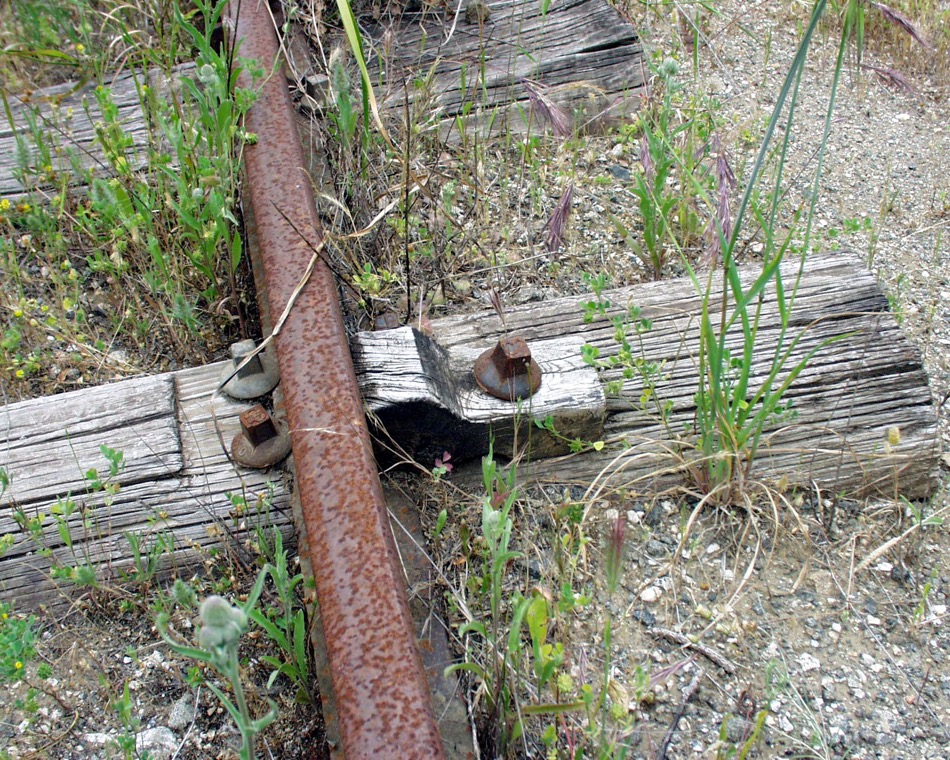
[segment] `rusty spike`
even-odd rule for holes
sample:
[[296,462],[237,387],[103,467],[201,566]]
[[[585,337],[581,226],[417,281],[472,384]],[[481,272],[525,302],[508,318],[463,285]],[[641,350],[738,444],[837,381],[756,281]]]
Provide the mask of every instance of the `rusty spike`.
[[514,401],[527,398],[537,391],[540,386],[542,373],[540,367],[532,357],[530,350],[525,340],[518,336],[510,336],[502,339],[495,347],[484,352],[475,360],[474,373],[478,385],[489,394],[507,401]]
[[[301,290],[277,339],[277,351],[297,473],[296,481],[315,577],[344,757],[443,759],[444,755],[412,626],[404,582],[395,551],[332,274],[321,261]],[[269,77],[262,85],[251,83],[243,72],[240,86],[253,87],[260,93],[246,120],[246,129],[259,135],[256,144],[245,147],[249,199],[256,225],[267,297],[273,323],[277,323],[323,238],[283,76]],[[278,46],[266,2],[229,3],[242,57],[256,60],[267,70],[278,57]]]
[[240,465],[255,469],[265,469],[273,466],[285,459],[291,450],[290,436],[285,423],[277,423],[262,405],[258,404],[242,413],[240,417],[242,432],[233,439],[231,450],[233,459]]

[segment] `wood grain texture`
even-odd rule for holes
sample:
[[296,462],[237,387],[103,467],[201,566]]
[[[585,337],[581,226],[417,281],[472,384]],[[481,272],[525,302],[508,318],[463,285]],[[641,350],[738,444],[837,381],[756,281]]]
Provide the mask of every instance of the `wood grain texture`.
[[466,14],[466,2],[452,3],[443,11],[407,12],[387,23],[366,23],[371,52],[368,64],[379,87],[385,107],[399,110],[407,100],[426,110],[424,118],[451,130],[459,118],[468,126],[524,132],[531,123],[533,131],[543,131],[536,114],[532,116],[525,79],[537,84],[551,100],[574,116],[574,128],[585,131],[628,116],[635,110],[645,82],[642,44],[634,28],[603,0],[574,0],[552,3],[544,15],[541,3],[527,0],[488,0],[488,18],[481,24]]
[[[377,439],[385,435],[421,464],[430,465],[447,450],[457,463],[488,452],[490,438],[494,440],[496,452],[509,457],[529,443],[535,456],[553,456],[569,452],[569,440],[595,441],[601,439],[606,402],[598,374],[580,359],[580,342],[565,337],[554,341],[536,341],[531,346],[533,358],[539,363],[542,374],[540,389],[528,399],[517,404],[491,397],[477,386],[472,369],[476,358],[485,350],[493,348],[502,334],[482,344],[455,346],[451,353],[411,327],[356,335],[352,342],[354,363],[364,402],[376,425]],[[540,430],[532,423],[551,417],[558,436]],[[383,466],[390,464],[385,447],[378,447],[377,456]]]
[[[0,535],[8,533],[15,537],[15,544],[0,560],[0,597],[15,601],[19,610],[43,604],[53,608],[62,607],[87,590],[51,577],[51,566],[97,565],[100,584],[107,585],[123,579],[134,565],[127,533],[140,537],[143,547],[150,547],[160,533],[173,536],[173,551],[162,556],[160,579],[174,569],[185,573],[215,549],[244,562],[253,559],[248,543],[256,539],[256,529],[277,526],[290,550],[295,546],[288,477],[282,468],[254,472],[232,464],[225,449],[240,429],[239,415],[249,404],[211,395],[220,377],[222,362],[200,368],[124,382],[24,403],[47,406],[48,428],[53,431],[55,418],[69,415],[57,406],[91,412],[86,434],[97,435],[97,425],[114,424],[116,412],[95,412],[103,398],[115,410],[141,397],[145,385],[162,389],[161,395],[153,393],[149,403],[160,406],[170,397],[180,463],[144,480],[124,482],[114,497],[73,489],[72,500],[83,507],[66,521],[71,544],[65,541],[50,513],[57,496],[65,497],[67,492],[6,505],[0,510]],[[40,537],[31,537],[17,523],[15,509],[30,517],[47,514]]]
[[24,505],[85,491],[87,484],[84,474],[93,467],[103,473],[108,470],[108,462],[100,451],[102,445],[123,452],[125,467],[115,480],[121,486],[168,477],[182,468],[172,377],[165,375],[140,378],[72,392],[49,398],[40,398],[6,406],[0,412],[0,464],[11,478],[10,487],[0,497],[0,506],[7,506],[14,502]]
[[[793,483],[840,493],[922,497],[933,492],[939,453],[931,394],[918,351],[901,333],[874,278],[852,254],[810,257],[796,297],[789,333],[784,341],[787,369],[828,340],[837,341],[820,348],[787,392],[795,417],[768,427],[751,472],[763,480],[786,477]],[[604,436],[613,443],[600,452],[547,460],[532,458],[523,468],[533,479],[588,485],[596,479],[610,488],[626,488],[643,493],[688,484],[694,449],[700,300],[688,279],[643,284],[605,293],[617,313],[634,303],[654,325],[643,337],[643,359],[661,364],[663,377],[655,389],[656,399],[673,403],[668,424],[664,425],[653,407],[641,408],[642,383],[628,380],[620,396],[608,397]],[[599,348],[604,357],[616,352],[612,325],[603,319],[585,325],[580,303],[590,297],[562,299],[506,309],[507,329],[529,341],[581,340]],[[483,344],[502,329],[496,314],[488,312],[433,321],[432,336],[449,351]],[[751,388],[758,388],[772,364],[780,336],[777,300],[770,290],[763,306]],[[799,264],[795,260],[782,267],[786,284],[791,282]],[[737,329],[730,345],[737,351],[742,333]],[[743,270],[744,280],[754,275],[755,266]],[[604,372],[603,380],[617,379],[617,372]],[[900,443],[887,441],[897,430]]]

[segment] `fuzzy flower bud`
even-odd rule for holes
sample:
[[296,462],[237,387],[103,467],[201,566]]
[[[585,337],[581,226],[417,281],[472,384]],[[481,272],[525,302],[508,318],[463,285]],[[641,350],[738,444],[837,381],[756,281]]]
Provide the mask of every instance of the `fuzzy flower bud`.
[[200,608],[200,618],[203,624],[199,634],[199,640],[202,646],[207,649],[214,649],[235,646],[248,626],[247,616],[243,611],[230,605],[225,599],[219,596],[213,595],[205,599]]

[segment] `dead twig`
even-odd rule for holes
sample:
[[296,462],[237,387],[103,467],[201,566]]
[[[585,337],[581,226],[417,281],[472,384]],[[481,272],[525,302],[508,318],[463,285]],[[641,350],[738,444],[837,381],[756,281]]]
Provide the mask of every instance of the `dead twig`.
[[685,713],[687,705],[697,692],[701,680],[704,675],[704,671],[700,668],[689,683],[683,690],[683,699],[674,714],[669,728],[657,754],[656,760],[665,760],[669,746],[676,731],[679,723]]
[[657,637],[664,638],[696,651],[704,656],[716,665],[730,674],[734,674],[738,667],[731,661],[715,650],[699,642],[695,642],[685,635],[669,629],[654,627],[648,629],[648,633]]

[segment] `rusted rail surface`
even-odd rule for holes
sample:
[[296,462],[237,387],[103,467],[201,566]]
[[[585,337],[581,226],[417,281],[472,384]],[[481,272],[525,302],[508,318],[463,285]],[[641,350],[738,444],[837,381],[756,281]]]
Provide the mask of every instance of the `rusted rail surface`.
[[[440,758],[444,755],[414,634],[403,584],[347,342],[334,279],[328,268],[319,261],[277,336],[277,352],[311,562],[313,567],[344,754],[348,758]],[[275,325],[287,306],[322,238],[285,81],[279,70],[264,83],[257,102],[247,117],[247,128],[258,135],[258,142],[246,149],[247,196],[255,221],[270,312]],[[268,70],[279,54],[272,20],[264,0],[245,0],[229,7],[242,57],[256,59]]]

